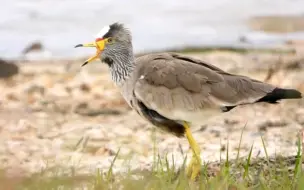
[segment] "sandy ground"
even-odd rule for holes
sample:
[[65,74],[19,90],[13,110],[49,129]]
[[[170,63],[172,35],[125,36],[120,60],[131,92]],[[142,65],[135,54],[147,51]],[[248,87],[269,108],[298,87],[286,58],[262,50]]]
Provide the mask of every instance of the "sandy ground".
[[[130,110],[111,81],[106,66],[100,63],[95,63],[80,69],[81,61],[63,61],[25,62],[20,62],[20,73],[12,78],[0,80],[0,155],[1,166],[10,175],[24,175],[39,172],[44,169],[58,166],[69,169],[75,167],[78,173],[90,173],[98,169],[107,170],[120,147],[120,152],[114,167],[114,171],[123,171],[127,168],[136,169],[150,169],[153,161],[154,144],[161,157],[168,156],[169,160],[174,155],[176,163],[180,165],[186,155],[190,156],[189,146],[186,139],[175,137],[157,130],[143,120],[134,112]],[[277,105],[260,104],[238,107],[230,112],[209,119],[204,117],[204,125],[196,127],[193,135],[197,139],[202,151],[201,156],[204,161],[210,162],[225,158],[227,142],[229,141],[229,158],[235,158],[242,130],[244,128],[243,141],[240,147],[241,156],[246,156],[253,143],[253,156],[260,157],[265,156],[262,144],[261,135],[265,139],[268,155],[280,154],[287,156],[296,154],[297,132],[304,127],[304,99],[285,101]],[[216,52],[190,55],[201,58],[230,72],[247,75],[260,80],[268,78],[268,82],[283,87],[292,87],[304,92],[304,55],[300,51],[294,55],[282,55],[266,53],[249,53],[243,54],[228,52]],[[277,71],[272,74],[271,70]]]

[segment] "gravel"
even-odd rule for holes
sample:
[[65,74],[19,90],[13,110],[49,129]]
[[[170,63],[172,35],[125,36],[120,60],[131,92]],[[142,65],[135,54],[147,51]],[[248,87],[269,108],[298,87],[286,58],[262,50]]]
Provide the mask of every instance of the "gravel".
[[[0,156],[0,161],[2,168],[6,169],[8,175],[28,175],[46,169],[75,167],[78,173],[92,173],[98,168],[107,171],[119,149],[119,154],[114,166],[114,172],[122,172],[129,168],[136,170],[150,169],[152,165],[155,146],[161,158],[167,156],[170,161],[174,155],[176,165],[181,165],[186,155],[190,157],[191,153],[186,138],[178,138],[166,133],[156,130],[128,107],[110,79],[106,66],[99,64],[93,64],[81,70],[77,69],[81,65],[81,61],[74,61],[67,70],[66,61],[58,61],[58,63],[25,64],[19,63],[20,72],[10,79],[0,79],[0,86]],[[298,131],[303,128],[304,120],[304,100],[289,100],[276,105],[259,104],[239,107],[227,113],[209,119],[204,118],[204,124],[195,127],[193,135],[201,147],[203,160],[210,162],[225,158],[227,146],[229,140],[229,157],[234,159],[237,153],[242,130],[243,136],[240,151],[241,156],[246,156],[253,143],[253,155],[260,157],[265,156],[261,136],[264,138],[269,155],[280,154],[287,156],[296,154],[296,144]],[[194,56],[213,60],[218,66],[225,65],[224,70],[242,73],[261,80],[267,75],[268,67],[260,67],[264,55],[260,55],[258,64],[252,61],[252,55],[216,52],[212,52],[208,54],[199,54]],[[268,82],[285,87],[293,87],[303,91],[304,83],[304,70],[295,70],[290,69],[277,72]],[[277,61],[276,55],[268,55],[266,61],[272,56],[273,64]],[[16,170],[21,172],[16,174]]]

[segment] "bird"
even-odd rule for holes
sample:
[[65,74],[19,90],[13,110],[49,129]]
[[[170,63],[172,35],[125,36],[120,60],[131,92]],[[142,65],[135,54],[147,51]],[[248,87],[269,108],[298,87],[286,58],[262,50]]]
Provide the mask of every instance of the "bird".
[[245,76],[229,73],[213,65],[192,57],[177,53],[171,52],[150,53],[136,57],[133,52],[132,37],[131,31],[122,23],[116,22],[109,25],[104,26],[96,36],[94,42],[78,44],[74,47],[92,47],[96,48],[96,54],[85,61],[82,66],[86,65],[97,59],[108,66],[111,78],[127,103],[132,108],[144,119],[156,127],[172,134],[178,137],[186,137],[192,151],[192,157],[186,169],[186,175],[193,180],[197,179],[201,172],[201,167],[202,163],[200,149],[198,144],[192,135],[191,126],[202,122],[213,115],[228,112],[238,106],[248,104],[253,104],[261,102],[265,102],[271,104],[276,104],[283,99],[298,99],[302,98],[302,93],[295,89],[288,89],[282,88],[260,81]]

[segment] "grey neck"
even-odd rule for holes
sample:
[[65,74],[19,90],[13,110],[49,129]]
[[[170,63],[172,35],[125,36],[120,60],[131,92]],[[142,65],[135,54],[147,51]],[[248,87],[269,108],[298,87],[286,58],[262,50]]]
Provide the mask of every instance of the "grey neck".
[[117,54],[116,52],[115,56],[112,56],[111,58],[112,63],[110,64],[109,65],[111,76],[113,81],[118,85],[119,85],[125,82],[125,80],[129,78],[135,67],[134,61],[134,57],[132,52],[128,52],[128,53]]

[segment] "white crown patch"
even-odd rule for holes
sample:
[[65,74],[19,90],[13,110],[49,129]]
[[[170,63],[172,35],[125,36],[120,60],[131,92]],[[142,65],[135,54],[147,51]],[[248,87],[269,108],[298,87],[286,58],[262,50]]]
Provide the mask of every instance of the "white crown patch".
[[96,36],[96,38],[101,38],[110,30],[110,26],[105,26],[105,28],[104,26]]

